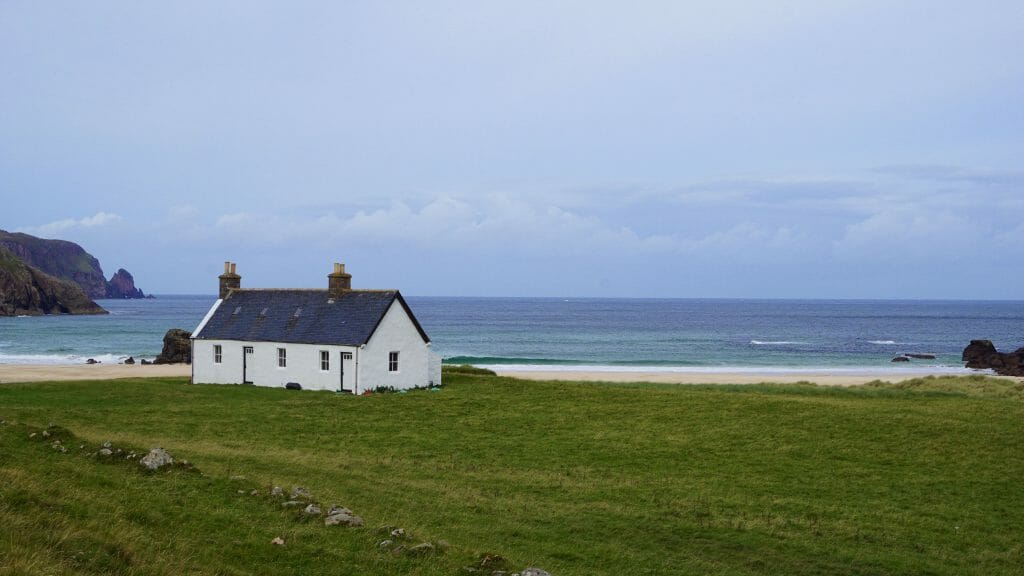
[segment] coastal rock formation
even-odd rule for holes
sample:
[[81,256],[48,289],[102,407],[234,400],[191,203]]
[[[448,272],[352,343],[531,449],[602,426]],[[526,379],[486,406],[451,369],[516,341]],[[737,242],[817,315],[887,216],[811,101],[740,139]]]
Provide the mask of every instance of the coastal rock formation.
[[972,340],[968,346],[963,350],[962,359],[968,368],[981,369],[991,369],[1000,375],[1009,376],[1024,376],[1024,346],[1011,353],[1004,353],[998,352],[993,343],[988,340]]
[[70,281],[80,287],[90,299],[117,298],[145,298],[144,294],[134,286],[134,281],[131,275],[121,269],[108,282],[97,259],[75,243],[63,240],[45,239],[22,233],[12,233],[0,230],[0,247],[7,249],[16,257],[30,266],[58,279]]
[[58,240],[44,239],[22,233],[10,233],[0,230],[0,247],[5,248],[27,264],[53,277],[70,281],[82,288],[90,299],[105,298],[107,282],[97,259],[88,253],[80,246],[72,242]]
[[191,333],[181,329],[174,328],[167,331],[163,340],[163,347],[161,352],[152,363],[156,364],[191,363]]
[[105,298],[118,299],[125,299],[146,298],[145,294],[135,286],[133,276],[121,267],[111,278],[106,284],[105,294]]
[[35,267],[27,264],[6,248],[0,245],[0,316],[38,315],[47,314],[103,314],[108,313],[88,297],[84,291],[73,283],[61,280],[43,272]]

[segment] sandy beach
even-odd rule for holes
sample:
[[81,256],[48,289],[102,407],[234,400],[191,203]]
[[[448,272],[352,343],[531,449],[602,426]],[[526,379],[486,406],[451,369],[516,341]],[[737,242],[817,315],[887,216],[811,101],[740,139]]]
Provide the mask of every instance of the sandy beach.
[[[928,375],[918,371],[911,372],[895,370],[887,371],[860,371],[853,373],[807,372],[713,372],[603,371],[577,370],[552,371],[513,370],[498,370],[499,375],[532,380],[627,382],[644,382],[682,384],[737,384],[810,382],[827,386],[854,386],[877,380],[896,382]],[[191,377],[191,367],[187,365],[138,365],[108,364],[48,365],[0,364],[0,383],[76,380],[89,380],[148,377]]]
[[0,383],[29,382],[67,380],[100,380],[124,378],[184,376],[191,377],[191,366],[179,364],[149,365],[100,364],[50,365],[0,364]]

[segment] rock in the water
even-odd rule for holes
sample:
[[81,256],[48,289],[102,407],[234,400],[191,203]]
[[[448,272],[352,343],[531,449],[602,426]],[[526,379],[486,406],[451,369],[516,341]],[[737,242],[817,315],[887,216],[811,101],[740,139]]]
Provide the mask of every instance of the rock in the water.
[[127,299],[146,298],[145,294],[135,286],[133,276],[121,267],[106,283],[105,290],[105,297],[112,299]]
[[161,352],[153,362],[155,364],[191,363],[191,333],[181,329],[174,328],[167,331],[163,340],[163,347]]
[[148,454],[141,459],[139,461],[141,465],[150,470],[156,470],[164,466],[174,464],[174,459],[167,451],[162,448],[152,448]]
[[135,361],[133,357],[129,356],[128,358],[124,360],[124,364],[129,365],[134,365]]
[[140,362],[141,365],[149,365],[152,363],[143,357]]
[[915,359],[936,359],[936,355],[928,353],[905,353],[904,356]]
[[86,360],[87,365],[88,364],[91,365],[99,363],[100,362],[92,358],[90,358]]
[[911,359],[906,356],[897,356],[892,359],[891,362],[909,362],[910,360]]
[[963,350],[962,359],[968,368],[979,369],[990,369],[1000,375],[1009,376],[1024,376],[1024,347],[1010,353],[1004,353],[998,352],[992,342],[988,340],[974,340]]

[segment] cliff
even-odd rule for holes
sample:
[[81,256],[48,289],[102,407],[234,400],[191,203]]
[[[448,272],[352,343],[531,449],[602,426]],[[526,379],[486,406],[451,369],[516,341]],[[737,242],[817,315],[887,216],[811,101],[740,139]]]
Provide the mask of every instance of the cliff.
[[90,299],[82,289],[74,283],[56,278],[28,265],[9,250],[0,245],[0,316],[34,315],[66,313],[71,314],[103,314],[108,313]]
[[115,298],[142,298],[146,296],[136,288],[132,276],[121,268],[108,282],[97,259],[73,242],[40,238],[22,233],[12,233],[0,230],[0,247],[4,248],[28,265],[56,278],[70,281],[82,288],[90,299]]

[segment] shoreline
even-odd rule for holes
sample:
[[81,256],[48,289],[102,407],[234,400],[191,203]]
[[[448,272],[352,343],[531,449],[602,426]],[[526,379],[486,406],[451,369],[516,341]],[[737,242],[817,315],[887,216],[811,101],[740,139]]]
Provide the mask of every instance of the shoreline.
[[[851,369],[763,369],[708,371],[635,370],[623,371],[594,370],[587,367],[553,370],[516,368],[512,370],[492,367],[501,376],[531,380],[562,381],[578,382],[583,381],[624,383],[639,382],[688,385],[703,384],[748,384],[769,383],[790,384],[800,382],[810,382],[824,386],[855,386],[878,380],[894,383],[927,376],[961,376],[975,374],[1003,378],[988,371],[917,370]],[[102,364],[48,365],[36,364],[0,364],[0,384],[28,382],[160,377],[191,377],[191,365],[183,364],[148,365]]]

